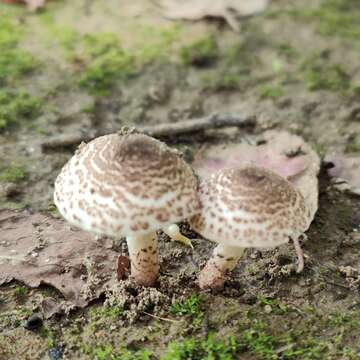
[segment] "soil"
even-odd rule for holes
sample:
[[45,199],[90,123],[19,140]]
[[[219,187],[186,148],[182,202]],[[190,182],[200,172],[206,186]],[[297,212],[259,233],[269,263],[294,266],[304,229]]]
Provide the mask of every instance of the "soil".
[[[58,215],[52,200],[54,179],[76,147],[66,145],[46,151],[41,145],[54,136],[70,137],[75,134],[95,134],[117,131],[123,126],[147,125],[205,116],[211,113],[247,113],[257,116],[257,127],[251,132],[234,129],[208,131],[164,139],[170,145],[183,151],[188,161],[203,144],[251,140],[252,136],[270,128],[285,129],[302,136],[323,156],[333,151],[360,152],[359,96],[360,78],[359,56],[360,48],[359,3],[355,0],[337,0],[307,1],[274,0],[264,13],[240,20],[240,30],[237,34],[218,18],[194,22],[166,20],[151,1],[58,0],[49,2],[39,13],[30,13],[22,6],[0,3],[0,209],[21,209]],[[60,293],[45,284],[32,290],[14,281],[0,287],[0,359],[346,359],[360,359],[360,202],[357,196],[341,192],[331,184],[324,169],[320,175],[320,207],[304,241],[305,269],[301,274],[296,274],[296,256],[292,244],[269,250],[248,249],[222,290],[217,292],[201,291],[196,287],[196,275],[212,252],[213,244],[193,233],[185,222],[182,231],[191,237],[194,249],[172,242],[163,234],[159,234],[161,273],[155,289],[139,288],[127,279],[84,309],[45,320],[31,331],[24,328],[25,321],[39,309],[39,302],[44,296],[61,297]]]

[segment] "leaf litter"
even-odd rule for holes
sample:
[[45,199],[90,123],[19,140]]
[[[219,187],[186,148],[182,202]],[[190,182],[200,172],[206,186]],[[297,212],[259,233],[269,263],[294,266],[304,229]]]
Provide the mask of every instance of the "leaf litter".
[[62,294],[63,299],[46,299],[43,305],[46,313],[50,313],[54,310],[69,310],[75,307],[84,307],[91,301],[97,298],[105,291],[105,287],[110,285],[116,281],[116,265],[119,254],[111,249],[112,240],[106,238],[96,241],[89,233],[71,228],[65,221],[41,213],[31,214],[27,211],[0,210],[0,286],[13,280],[19,281],[32,288],[38,287],[42,284],[53,286]]
[[333,180],[333,182],[339,190],[349,192],[356,195],[360,195],[360,158],[359,154],[347,154],[336,153],[332,154],[329,154],[325,157],[324,162],[332,165],[327,171],[329,175]]
[[175,19],[198,20],[210,17],[219,18],[223,18],[234,31],[239,31],[239,25],[237,19],[241,17],[253,15],[262,11],[268,6],[270,0],[185,0],[181,1],[175,0],[156,0],[155,2],[160,6],[165,17],[171,19]]
[[3,2],[8,3],[25,3],[30,11],[35,11],[40,8],[42,8],[45,4],[46,0],[2,0]]

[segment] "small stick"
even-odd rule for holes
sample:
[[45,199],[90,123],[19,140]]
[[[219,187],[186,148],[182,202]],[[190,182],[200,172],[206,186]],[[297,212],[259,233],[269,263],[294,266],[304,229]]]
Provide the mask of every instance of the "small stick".
[[[138,131],[154,137],[165,137],[196,132],[211,129],[218,129],[228,127],[253,128],[256,124],[256,120],[254,116],[246,115],[216,114],[217,113],[202,118],[185,120],[175,123],[167,123],[141,127],[136,128]],[[87,142],[98,136],[106,135],[106,133],[99,132],[95,135],[82,133],[56,136],[54,136],[47,140],[41,143],[42,149],[47,150],[56,149],[62,147],[67,147],[79,144],[83,141]]]
[[180,321],[172,319],[160,317],[149,313],[144,311],[141,312],[147,315],[156,319],[157,319],[169,322],[177,323],[181,322]]
[[297,273],[301,273],[303,271],[304,267],[304,256],[303,251],[299,242],[298,238],[294,238],[292,239],[295,249],[298,259],[298,264]]
[[139,128],[139,131],[151,136],[158,137],[166,137],[174,135],[189,133],[210,129],[217,129],[227,127],[237,127],[242,128],[255,126],[255,116],[225,114],[221,115],[216,113],[206,117],[197,119],[184,120],[176,123],[169,123],[161,124]]

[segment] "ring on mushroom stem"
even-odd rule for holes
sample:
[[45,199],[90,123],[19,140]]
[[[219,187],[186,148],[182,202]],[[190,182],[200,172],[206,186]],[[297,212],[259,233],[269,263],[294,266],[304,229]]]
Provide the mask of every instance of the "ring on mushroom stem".
[[[241,168],[225,169],[200,182],[199,194],[201,205],[201,212],[189,220],[191,227],[205,238],[219,244],[215,249],[211,258],[199,275],[199,287],[204,288],[221,288],[225,282],[227,273],[235,268],[246,247],[274,247],[288,242],[289,238],[293,239],[299,259],[299,271],[302,271],[303,264],[298,239],[301,234],[308,229],[317,208],[317,176],[310,178],[315,180],[310,189],[303,184],[298,188],[284,178],[269,170],[253,166],[246,166]],[[315,163],[314,169],[315,175],[318,168]],[[313,192],[312,196],[306,196]],[[312,200],[306,201],[307,197]]]
[[146,135],[135,133],[128,134],[113,134],[100,137],[79,147],[75,154],[63,168],[55,183],[54,201],[63,217],[72,224],[98,235],[104,235],[116,238],[126,237],[130,259],[132,276],[139,285],[151,286],[155,283],[159,269],[157,246],[155,231],[163,228],[168,235],[182,241],[186,239],[179,231],[175,223],[192,216],[199,211],[199,202],[197,194],[198,181],[190,166],[186,164],[177,151],[171,149],[163,143]]

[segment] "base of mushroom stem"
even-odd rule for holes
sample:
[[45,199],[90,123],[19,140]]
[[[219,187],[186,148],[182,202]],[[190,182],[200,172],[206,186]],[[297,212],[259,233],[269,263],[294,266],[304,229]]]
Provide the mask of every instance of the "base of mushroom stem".
[[127,242],[129,253],[131,268],[131,276],[138,285],[145,286],[153,286],[157,279],[159,271],[159,264],[157,246],[157,239],[154,233],[144,235],[127,237]]
[[206,266],[202,269],[199,275],[198,282],[200,288],[203,289],[211,288],[212,289],[219,289],[223,287],[228,273],[234,269],[243,254],[244,250],[243,248],[222,245],[220,244],[215,248],[211,259],[207,262]]

